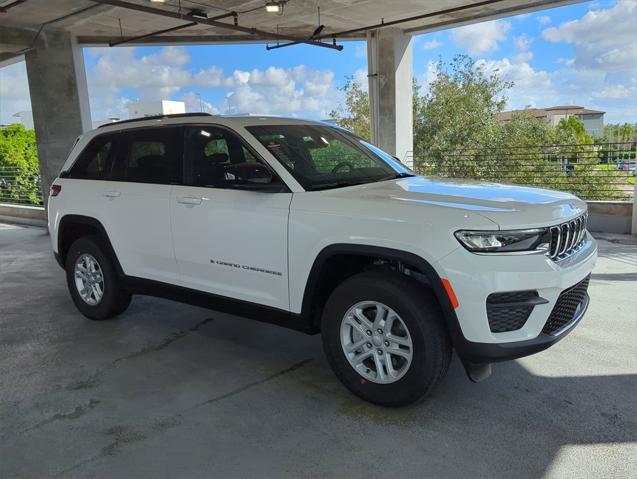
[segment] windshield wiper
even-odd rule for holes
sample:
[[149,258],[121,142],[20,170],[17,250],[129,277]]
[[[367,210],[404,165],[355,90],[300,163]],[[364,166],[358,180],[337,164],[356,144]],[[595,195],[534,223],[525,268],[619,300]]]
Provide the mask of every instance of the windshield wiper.
[[385,180],[396,179],[412,177],[415,177],[416,175],[412,173],[404,172],[399,172],[401,173],[397,173],[390,175],[390,176],[383,179],[383,181]]
[[367,182],[365,182],[338,181],[338,182],[325,183],[311,186],[310,186],[305,189],[312,191],[337,188],[344,187],[353,186],[362,184]]

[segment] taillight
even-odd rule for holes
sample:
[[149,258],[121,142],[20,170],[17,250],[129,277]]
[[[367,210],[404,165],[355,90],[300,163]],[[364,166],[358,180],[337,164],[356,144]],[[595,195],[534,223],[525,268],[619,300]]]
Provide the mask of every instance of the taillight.
[[62,188],[61,185],[59,185],[53,184],[50,189],[50,195],[51,197],[55,197],[59,195],[61,191]]

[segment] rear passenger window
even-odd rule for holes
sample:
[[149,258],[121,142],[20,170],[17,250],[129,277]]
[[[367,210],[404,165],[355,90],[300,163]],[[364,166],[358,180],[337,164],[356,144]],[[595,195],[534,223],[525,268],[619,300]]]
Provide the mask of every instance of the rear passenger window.
[[162,184],[176,184],[181,183],[182,171],[180,140],[179,130],[175,128],[158,128],[160,129],[134,130],[121,133],[121,140],[118,154],[117,179],[130,182]]
[[83,151],[69,172],[69,177],[79,179],[106,180],[110,179],[113,167],[113,163],[116,135],[100,135],[92,140]]

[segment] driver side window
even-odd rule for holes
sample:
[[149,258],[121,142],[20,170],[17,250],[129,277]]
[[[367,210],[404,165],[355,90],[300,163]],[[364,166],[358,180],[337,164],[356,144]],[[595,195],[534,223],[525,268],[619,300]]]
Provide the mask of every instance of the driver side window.
[[269,167],[256,157],[237,136],[226,130],[218,127],[199,126],[185,128],[185,156],[187,168],[186,176],[190,185],[197,186],[220,188],[237,188],[253,186],[261,184],[270,184],[277,181]]

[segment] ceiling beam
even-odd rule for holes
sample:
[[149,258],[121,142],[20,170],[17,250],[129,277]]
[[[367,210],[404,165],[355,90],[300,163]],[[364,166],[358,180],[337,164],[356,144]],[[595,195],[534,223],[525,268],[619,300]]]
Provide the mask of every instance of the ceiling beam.
[[450,19],[437,22],[429,25],[405,29],[404,32],[410,35],[415,35],[434,32],[445,29],[454,28],[470,24],[533,12],[545,9],[558,7],[576,3],[581,3],[588,0],[538,0],[540,1],[525,3],[524,5],[500,8],[494,11],[481,12],[464,17],[461,19]]
[[299,37],[266,31],[251,27],[244,27],[237,24],[230,24],[211,19],[194,16],[190,14],[179,13],[163,9],[151,7],[144,5],[131,3],[120,0],[91,0],[94,2],[157,15],[181,20],[185,20],[228,30],[246,33],[250,35],[257,35],[263,38],[273,40],[283,40],[338,50],[341,51],[343,47],[334,43],[330,43]]
[[488,6],[502,2],[507,0],[483,0],[479,2],[466,4],[455,7],[422,14],[387,22],[382,21],[376,24],[326,34],[325,36],[331,38],[337,38],[346,35],[350,35],[388,27],[438,16],[456,13],[477,8]]

